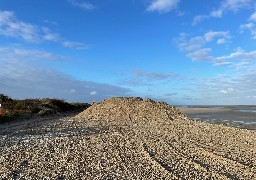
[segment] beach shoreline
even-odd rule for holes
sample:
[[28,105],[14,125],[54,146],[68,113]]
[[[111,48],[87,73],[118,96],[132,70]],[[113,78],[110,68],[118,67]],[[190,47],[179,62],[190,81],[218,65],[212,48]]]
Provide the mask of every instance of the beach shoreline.
[[180,106],[182,107],[177,107],[180,111],[186,114],[191,118],[194,120],[216,124],[221,124],[237,128],[252,130],[256,130],[256,107],[254,106]]

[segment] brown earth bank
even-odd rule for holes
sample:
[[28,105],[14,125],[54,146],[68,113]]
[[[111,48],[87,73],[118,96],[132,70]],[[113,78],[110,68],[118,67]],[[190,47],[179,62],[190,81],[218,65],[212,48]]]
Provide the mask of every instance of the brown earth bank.
[[231,179],[256,179],[256,132],[228,127],[221,125],[203,123],[194,121],[174,107],[162,102],[155,102],[149,99],[133,98],[112,98],[94,105],[74,117],[63,117],[56,120],[34,121],[24,125],[24,129],[10,125],[0,130],[0,179],[106,179]]

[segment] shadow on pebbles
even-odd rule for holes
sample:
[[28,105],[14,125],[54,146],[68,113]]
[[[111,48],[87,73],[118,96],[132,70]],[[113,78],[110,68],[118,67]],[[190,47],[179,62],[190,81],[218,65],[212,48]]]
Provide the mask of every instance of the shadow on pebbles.
[[133,98],[111,98],[94,105],[74,117],[63,117],[55,120],[35,121],[26,124],[21,128],[14,127],[10,124],[0,131],[0,179],[125,179],[246,179],[251,180],[256,178],[256,132],[200,122],[193,121],[174,107],[162,102],[155,102],[149,99]]

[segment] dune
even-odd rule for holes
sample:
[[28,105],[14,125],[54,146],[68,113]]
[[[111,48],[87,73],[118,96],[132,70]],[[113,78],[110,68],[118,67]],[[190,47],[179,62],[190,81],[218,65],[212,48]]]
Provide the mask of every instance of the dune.
[[162,102],[155,102],[149,99],[133,98],[111,98],[94,105],[74,117],[63,118],[56,121],[35,122],[31,123],[11,134],[6,131],[0,134],[0,179],[20,178],[31,179],[49,178],[62,179],[185,179],[256,179],[256,132],[218,125],[194,121],[174,107]]

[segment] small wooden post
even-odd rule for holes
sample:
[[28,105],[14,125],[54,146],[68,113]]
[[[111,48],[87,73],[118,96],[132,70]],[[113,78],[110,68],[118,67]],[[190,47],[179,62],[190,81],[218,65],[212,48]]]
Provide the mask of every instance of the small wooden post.
[[0,116],[1,118],[4,114],[4,110],[1,105],[0,103]]
[[94,99],[91,105],[92,105],[96,104],[96,100]]

